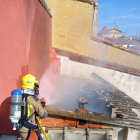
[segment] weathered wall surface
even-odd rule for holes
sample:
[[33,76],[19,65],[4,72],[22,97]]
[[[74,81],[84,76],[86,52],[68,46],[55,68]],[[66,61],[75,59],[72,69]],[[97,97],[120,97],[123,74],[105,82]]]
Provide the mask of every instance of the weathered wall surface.
[[49,115],[47,118],[43,119],[41,119],[41,122],[44,127],[49,128],[64,128],[62,127],[67,126],[69,128],[86,128],[88,127],[94,129],[94,128],[101,129],[109,129],[110,127],[110,126],[106,124],[107,125],[103,124],[105,125],[101,124],[93,124],[95,123],[91,121],[87,121],[85,125],[81,125],[80,126],[79,121],[78,119],[70,118],[60,117],[62,116]]
[[125,132],[125,128],[114,127],[110,127],[113,129],[109,131],[109,135],[112,135],[112,140],[124,140]]
[[38,0],[34,1],[34,0],[27,1],[29,0],[23,0],[23,14],[25,29],[25,40],[27,53],[28,65],[29,72],[36,76],[40,81],[40,79],[42,75],[45,71],[48,66],[49,62],[51,49],[52,43],[52,24],[51,19],[49,15],[45,9],[39,2]]
[[140,138],[140,131],[132,129],[129,128],[128,131],[127,140],[139,140]]
[[[53,115],[48,115],[50,116],[46,118],[41,120],[42,126],[43,126],[48,130],[48,134],[49,138],[53,140],[57,139],[58,140],[62,140],[63,136],[63,127],[66,126],[67,128],[66,133],[65,131],[66,140],[72,139],[73,140],[86,140],[86,129],[88,126],[90,135],[89,134],[90,139],[94,139],[92,138],[99,140],[106,140],[106,132],[109,128],[111,126],[107,125],[95,124],[93,122],[89,121],[87,121],[85,125],[80,125],[78,119],[71,118],[67,118]],[[43,139],[45,140],[44,136]]]
[[78,51],[80,53],[83,48],[87,49],[88,43],[90,41],[90,37],[92,32],[92,27],[94,10],[94,6],[87,3],[77,1],[69,0],[60,0],[62,1],[56,0],[52,1],[46,0],[47,4],[48,4],[49,8],[51,8],[53,16],[54,17],[52,21],[53,41],[53,47],[55,48],[59,48]]
[[6,1],[1,1],[0,8],[1,9],[0,16],[0,73],[0,88],[1,92],[0,97],[0,134],[13,134],[17,132],[12,131],[12,124],[9,119],[10,109],[10,97],[12,89],[20,89],[21,78],[26,74],[30,73],[36,76],[40,80],[42,76],[48,67],[50,62],[50,54],[52,42],[51,35],[52,37],[51,19],[46,11],[39,2],[38,0],[14,0],[8,1],[10,0],[4,0]]

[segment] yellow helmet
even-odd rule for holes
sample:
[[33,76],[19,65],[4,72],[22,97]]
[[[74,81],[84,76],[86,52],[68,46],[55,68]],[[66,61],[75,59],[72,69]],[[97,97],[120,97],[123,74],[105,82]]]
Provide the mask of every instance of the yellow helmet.
[[21,81],[21,86],[22,90],[24,88],[32,89],[33,90],[37,90],[35,89],[39,88],[38,81],[33,75],[29,74],[28,74],[24,76]]

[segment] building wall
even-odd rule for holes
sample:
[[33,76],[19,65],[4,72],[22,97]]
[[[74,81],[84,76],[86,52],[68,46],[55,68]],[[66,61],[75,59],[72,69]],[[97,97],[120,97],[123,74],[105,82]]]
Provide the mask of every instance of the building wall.
[[47,3],[52,12],[53,16],[52,22],[53,40],[53,47],[56,48],[61,48],[71,50],[79,51],[84,48],[87,47],[90,41],[91,36],[92,32],[93,19],[94,11],[94,5],[91,5],[88,3],[78,1],[68,0],[60,0],[62,1],[57,0],[49,1],[51,0],[46,0]]
[[[89,128],[89,132],[88,135],[90,139],[96,138],[94,139],[99,140],[106,140],[106,132],[109,128],[109,125],[94,124],[93,122],[89,121],[87,121],[85,125],[79,125],[79,120],[77,119],[72,118],[68,118],[52,115],[48,115],[50,116],[46,118],[41,120],[42,124],[46,129],[47,130],[47,134],[51,140],[56,140],[54,139],[62,140],[64,137],[64,127],[66,127],[65,132],[65,139],[68,140],[70,139],[75,140],[86,140],[86,128]],[[44,136],[43,138],[45,139]]]
[[70,128],[88,128],[86,127],[92,128],[105,129],[109,129],[110,127],[110,126],[106,124],[107,125],[103,124],[105,125],[97,124],[93,124],[95,123],[91,121],[87,121],[85,125],[81,125],[79,124],[79,120],[74,118],[68,118],[59,116],[51,115],[50,115],[46,118],[41,120],[41,122],[44,127],[51,128],[64,128],[62,127],[66,126]]
[[[70,140],[68,139],[75,140],[87,140],[86,136],[86,132],[85,129],[78,131],[80,130],[74,130],[72,131],[68,129],[65,135],[65,140]],[[89,139],[102,140],[108,140],[106,139],[106,135],[105,131],[97,130],[99,131],[94,130],[90,130],[90,135]],[[57,140],[55,139],[59,140],[63,140],[63,135],[64,137],[63,130],[49,130],[48,133],[48,137],[52,140]],[[44,140],[46,140],[45,138]]]
[[120,32],[115,30],[111,30],[107,32],[104,36],[106,38],[118,38],[123,36],[123,33]]
[[60,49],[68,51],[72,53],[78,54],[79,55],[83,55],[84,57],[89,56],[87,57],[91,57],[91,59],[95,59],[95,61],[100,62],[100,60],[104,62],[105,64],[109,64],[110,62],[110,65],[117,66],[117,64],[120,65],[127,67],[129,67],[129,69],[137,69],[138,72],[140,69],[140,60],[139,62],[140,57],[139,54],[137,55],[130,52],[128,52],[125,50],[120,49],[119,47],[115,47],[98,42],[92,41],[90,39],[90,42],[84,46],[81,46],[80,50],[78,47],[73,48],[73,46],[69,46],[69,48],[65,47]]
[[[125,140],[124,138],[125,136],[125,128],[113,127],[110,126],[106,124],[103,125],[99,124],[94,124],[94,122],[88,121],[87,121],[85,125],[79,125],[79,120],[74,118],[68,118],[52,115],[48,115],[50,116],[46,118],[41,120],[42,126],[46,128],[49,138],[53,140],[56,139],[57,136],[59,140],[62,140],[63,135],[64,127],[68,127],[67,128],[65,132],[66,139],[70,139],[70,135],[71,137],[71,139],[76,140],[76,139],[79,140],[83,139],[84,140],[86,139],[86,128],[89,128],[89,135],[88,133],[89,139],[104,140],[110,140],[109,138],[111,136],[112,139],[111,140]],[[125,139],[128,140],[130,139]],[[136,140],[138,139],[133,139]]]
[[140,131],[138,130],[133,129],[129,128],[128,131],[127,140],[139,140],[140,138]]
[[0,97],[0,134],[17,134],[16,131],[12,131],[12,124],[9,119],[10,109],[10,97],[12,89],[20,89],[21,78],[26,74],[30,73],[37,77],[38,80],[40,80],[51,62],[50,59],[51,59],[52,35],[52,30],[51,19],[46,11],[39,2],[38,0],[14,0],[8,1],[10,0],[1,1],[0,7],[1,11],[0,16],[0,32],[1,30],[0,39],[0,77],[0,88],[1,92]]
[[112,135],[112,140],[126,140],[124,139],[125,135],[125,128],[114,127],[110,127],[113,129],[109,131],[109,135]]

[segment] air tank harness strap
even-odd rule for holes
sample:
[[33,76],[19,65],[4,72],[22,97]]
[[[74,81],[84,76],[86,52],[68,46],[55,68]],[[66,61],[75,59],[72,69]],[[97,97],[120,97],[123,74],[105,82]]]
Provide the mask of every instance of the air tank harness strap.
[[39,127],[37,126],[39,125],[31,124],[29,121],[32,117],[35,113],[36,115],[35,111],[27,120],[29,120],[25,123],[28,123],[30,125],[28,126],[24,126],[27,127],[29,130],[26,140],[28,140],[31,134],[31,130],[33,130],[36,134],[38,138],[38,140],[43,140],[43,139],[40,134],[38,130]]
[[22,125],[27,128],[29,129],[29,130],[26,140],[28,140],[30,136],[31,132],[32,129],[35,133],[36,131],[37,137],[38,135],[38,140],[43,140],[38,130],[39,129],[38,125],[34,124],[28,121],[33,117],[34,113],[36,116],[36,112],[35,112],[28,118],[27,119],[28,113],[28,105],[27,98],[30,97],[26,94],[23,94],[22,98],[24,98],[22,99],[26,101],[26,104],[25,115],[23,115],[24,113],[24,107],[22,107],[22,116],[21,121],[22,119]]

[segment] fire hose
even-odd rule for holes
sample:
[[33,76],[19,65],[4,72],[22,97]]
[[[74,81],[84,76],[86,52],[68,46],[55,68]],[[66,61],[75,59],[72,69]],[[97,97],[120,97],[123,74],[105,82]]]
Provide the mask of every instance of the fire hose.
[[[48,140],[50,140],[46,133],[45,132],[40,121],[39,117],[37,115],[36,118],[41,129],[47,139]],[[45,106],[45,102],[43,102],[41,103],[43,107]]]
[[40,121],[38,116],[36,116],[36,118],[40,127],[44,134],[47,139],[48,140],[50,140],[46,133],[45,132]]

